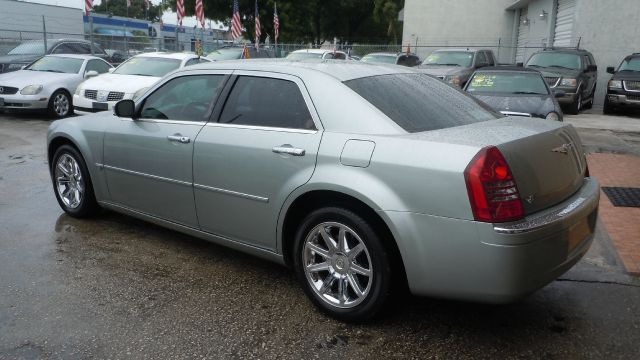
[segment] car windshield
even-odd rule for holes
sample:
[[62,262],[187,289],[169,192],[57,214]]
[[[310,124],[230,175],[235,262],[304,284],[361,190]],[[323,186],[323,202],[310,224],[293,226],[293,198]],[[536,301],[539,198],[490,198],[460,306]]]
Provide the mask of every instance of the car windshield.
[[321,59],[323,55],[322,53],[301,52],[295,52],[287,55],[286,58],[292,60],[313,59]]
[[212,52],[207,55],[207,58],[214,60],[222,60],[241,59],[243,50],[242,48],[238,48],[236,49],[222,49],[216,50]]
[[361,60],[361,61],[366,62],[385,63],[390,64],[396,64],[396,58],[398,58],[394,55],[371,54],[364,56]]
[[573,69],[577,70],[581,69],[581,65],[580,56],[576,54],[569,53],[547,52],[542,52],[533,55],[529,60],[526,66],[537,67],[555,67]]
[[45,53],[44,44],[42,41],[35,41],[31,42],[26,42],[19,45],[14,48],[8,52],[8,55],[40,55]]
[[422,65],[442,65],[451,66],[470,67],[472,63],[473,57],[473,53],[465,51],[437,51],[428,56],[423,62]]
[[484,93],[520,94],[548,95],[548,90],[541,75],[534,73],[525,73],[489,72],[483,72],[474,74],[466,90],[469,92]]
[[179,68],[181,62],[179,59],[175,59],[156,57],[145,57],[141,56],[139,57],[135,57],[128,60],[119,66],[113,73],[117,74],[128,75],[150,76],[155,77],[161,77],[174,70]]
[[635,58],[626,59],[622,62],[620,66],[618,71],[629,71],[640,72],[640,57],[633,57]]
[[381,111],[402,128],[410,133],[447,128],[496,119],[503,116],[495,112],[479,101],[426,74],[414,73],[390,74],[362,78],[346,81],[345,84]]
[[79,73],[80,70],[84,61],[83,59],[75,58],[64,57],[54,56],[45,56],[25,68],[25,70],[38,71],[50,72],[63,73]]

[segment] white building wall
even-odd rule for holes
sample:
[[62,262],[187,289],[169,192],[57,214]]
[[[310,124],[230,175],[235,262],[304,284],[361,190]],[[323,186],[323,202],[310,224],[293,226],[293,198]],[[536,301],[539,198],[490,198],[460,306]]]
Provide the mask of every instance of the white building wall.
[[604,100],[606,85],[611,76],[605,72],[607,66],[618,66],[624,57],[634,52],[640,52],[640,0],[577,0],[576,19],[574,30],[575,39],[581,38],[580,47],[593,53],[598,67],[598,79],[595,103],[602,104]]
[[[416,43],[426,47],[417,47],[417,53],[423,59],[433,50],[446,46],[472,46],[485,47],[497,46],[499,39],[503,46],[512,44],[513,38],[514,12],[504,10],[514,0],[456,0],[452,1],[434,0],[405,0],[403,30],[403,47],[410,43],[413,50]],[[511,62],[513,55],[511,51],[502,48],[499,58],[499,62]]]
[[[24,2],[13,0],[0,0],[0,36],[6,38],[12,33],[35,31],[36,32],[43,32],[42,16],[44,15],[47,32],[65,34],[83,34],[84,30],[82,17],[83,13],[82,9]],[[21,34],[26,38],[28,34]]]

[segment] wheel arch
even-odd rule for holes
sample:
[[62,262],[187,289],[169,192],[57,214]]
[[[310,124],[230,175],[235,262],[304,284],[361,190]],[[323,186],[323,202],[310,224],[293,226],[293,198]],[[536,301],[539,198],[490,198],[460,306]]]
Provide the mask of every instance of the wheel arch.
[[335,206],[346,208],[359,214],[369,221],[373,227],[383,235],[385,248],[391,256],[391,262],[396,274],[405,286],[407,281],[404,263],[395,237],[390,227],[380,214],[373,207],[368,200],[336,190],[321,190],[313,189],[298,195],[283,212],[280,230],[280,246],[284,262],[287,266],[291,267],[293,263],[293,251],[296,231],[301,221],[311,212],[322,207]]

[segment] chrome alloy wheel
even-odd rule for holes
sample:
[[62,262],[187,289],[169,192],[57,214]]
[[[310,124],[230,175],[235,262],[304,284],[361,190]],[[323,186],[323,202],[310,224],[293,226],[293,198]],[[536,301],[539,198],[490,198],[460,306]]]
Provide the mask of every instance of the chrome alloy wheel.
[[303,262],[304,270],[307,280],[316,294],[324,301],[333,306],[341,308],[351,308],[361,303],[367,296],[371,289],[374,275],[370,256],[365,244],[356,232],[343,224],[332,222],[323,222],[312,229],[305,239],[303,251]]
[[66,116],[69,111],[70,105],[70,103],[68,97],[63,93],[61,92],[57,94],[53,100],[53,109],[56,114],[60,117]]
[[54,176],[55,174],[56,190],[61,200],[69,208],[74,209],[79,206],[84,196],[85,188],[84,180],[78,162],[73,157],[68,154],[64,154],[59,157],[55,167]]

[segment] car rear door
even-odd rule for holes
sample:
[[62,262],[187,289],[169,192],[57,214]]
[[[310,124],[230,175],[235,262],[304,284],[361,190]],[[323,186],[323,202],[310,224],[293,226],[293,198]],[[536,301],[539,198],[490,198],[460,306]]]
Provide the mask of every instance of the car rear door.
[[192,227],[197,227],[193,190],[192,162],[194,140],[209,118],[218,94],[228,77],[225,73],[199,72],[184,72],[160,85],[143,100],[138,111],[138,119],[117,118],[108,125],[104,139],[104,167],[111,201],[117,205]]
[[292,191],[309,180],[315,168],[317,152],[321,137],[321,125],[303,82],[299,78],[282,74],[259,72],[236,72],[229,85],[229,94],[224,105],[217,110],[220,114],[217,121],[208,123],[201,131],[195,143],[194,156],[194,190],[198,219],[202,230],[236,241],[275,251],[277,221],[282,204]]

